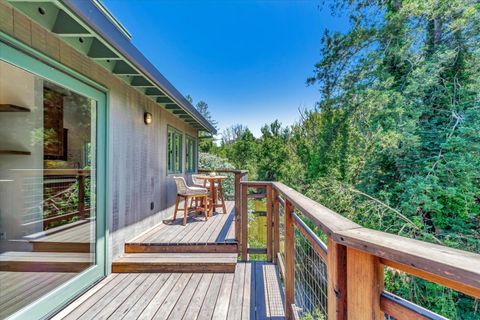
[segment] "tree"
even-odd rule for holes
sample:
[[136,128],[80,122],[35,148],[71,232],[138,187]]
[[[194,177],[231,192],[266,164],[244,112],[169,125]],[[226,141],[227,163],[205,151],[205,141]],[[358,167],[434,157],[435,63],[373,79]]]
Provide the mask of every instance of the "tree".
[[[201,131],[199,134],[199,150],[202,152],[210,152],[215,148],[214,141],[214,137],[208,133]],[[201,100],[195,106],[196,110],[218,131],[218,121],[214,120],[209,110],[209,106],[205,101]],[[193,99],[189,94],[184,97],[192,104],[195,103]]]
[[235,124],[223,130],[222,134],[221,135],[222,140],[221,141],[222,144],[225,145],[231,144],[237,141],[248,128],[246,126],[239,124]]
[[[351,27],[344,33],[326,31],[321,42],[320,59],[307,83],[319,89],[319,98],[315,108],[302,112],[300,121],[290,128],[283,128],[277,121],[263,127],[261,137],[256,138],[247,130],[234,138],[233,132],[226,132],[223,145],[216,152],[223,155],[241,169],[247,168],[255,173],[253,178],[284,181],[310,197],[364,226],[480,253],[480,57],[480,18],[478,2],[471,0],[388,0],[381,1],[361,0],[338,0],[332,8],[338,13],[348,13]],[[386,289],[450,318],[471,319],[477,317],[474,300],[464,295],[412,277],[386,272]]]

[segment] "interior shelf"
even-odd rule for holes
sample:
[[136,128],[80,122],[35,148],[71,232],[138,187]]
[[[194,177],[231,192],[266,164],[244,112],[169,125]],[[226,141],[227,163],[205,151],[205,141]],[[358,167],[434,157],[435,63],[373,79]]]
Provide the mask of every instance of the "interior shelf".
[[30,112],[30,109],[23,107],[11,104],[0,104],[0,112]]
[[27,151],[11,150],[0,150],[0,155],[31,155],[31,152]]

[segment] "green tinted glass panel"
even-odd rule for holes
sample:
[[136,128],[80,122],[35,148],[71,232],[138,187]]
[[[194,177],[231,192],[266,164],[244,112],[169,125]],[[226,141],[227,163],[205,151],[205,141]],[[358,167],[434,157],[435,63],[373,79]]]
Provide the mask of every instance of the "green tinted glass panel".
[[195,172],[196,170],[196,163],[197,143],[195,138],[188,136],[186,138],[186,171],[190,173]]
[[167,166],[168,166],[167,170],[169,174],[174,174],[182,172],[182,148],[183,134],[179,131],[173,128],[169,127],[168,129],[167,154],[168,159],[167,160]]

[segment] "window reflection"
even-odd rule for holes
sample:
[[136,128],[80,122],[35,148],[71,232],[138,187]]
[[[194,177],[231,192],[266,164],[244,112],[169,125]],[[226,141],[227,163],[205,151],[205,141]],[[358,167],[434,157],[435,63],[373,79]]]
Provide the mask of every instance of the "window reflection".
[[84,271],[95,263],[95,216],[96,102],[9,64],[0,61],[0,319],[9,316]]

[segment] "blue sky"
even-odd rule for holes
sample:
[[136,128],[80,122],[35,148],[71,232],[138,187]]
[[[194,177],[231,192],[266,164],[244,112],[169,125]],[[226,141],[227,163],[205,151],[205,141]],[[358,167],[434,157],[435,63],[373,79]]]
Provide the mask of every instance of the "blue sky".
[[247,125],[257,137],[263,125],[277,119],[285,125],[293,124],[299,117],[298,108],[312,108],[318,99],[318,88],[305,86],[305,79],[312,75],[313,66],[319,59],[320,39],[325,29],[341,30],[345,29],[345,18],[331,17],[328,6],[322,6],[320,1],[151,1],[103,0],[105,4],[129,31],[132,35],[132,41],[140,50],[181,93],[191,95],[195,102],[202,100],[207,102],[214,118],[219,122],[220,132],[225,128],[236,123]]

